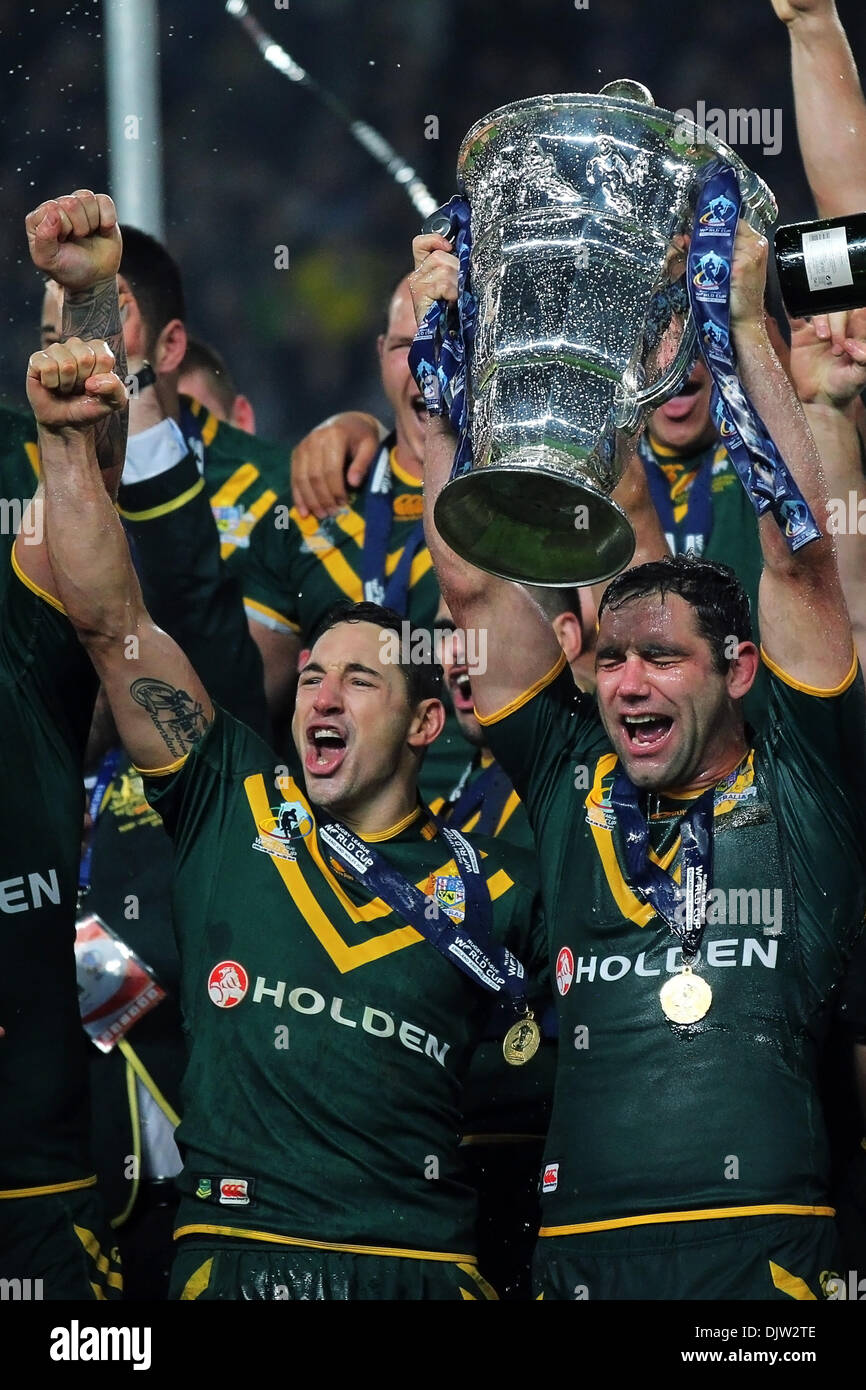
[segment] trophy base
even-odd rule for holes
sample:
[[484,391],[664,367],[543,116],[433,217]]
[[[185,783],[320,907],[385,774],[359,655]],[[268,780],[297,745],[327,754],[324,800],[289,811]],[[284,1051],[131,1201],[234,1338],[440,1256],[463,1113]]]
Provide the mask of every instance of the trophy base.
[[634,554],[636,536],[623,510],[604,493],[552,467],[500,464],[468,472],[446,484],[434,508],[435,523],[443,540],[464,560],[503,579],[546,587],[568,587],[591,584],[609,579],[626,567]]

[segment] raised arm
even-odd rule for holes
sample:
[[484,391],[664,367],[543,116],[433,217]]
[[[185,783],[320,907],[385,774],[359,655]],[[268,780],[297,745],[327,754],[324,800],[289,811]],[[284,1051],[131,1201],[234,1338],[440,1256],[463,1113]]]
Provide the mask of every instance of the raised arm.
[[113,371],[114,358],[104,343],[73,340],[30,357],[26,390],[39,426],[47,547],[57,595],[101,678],[123,743],[136,765],[145,769],[164,768],[185,755],[206,730],[213,717],[212,705],[192,666],[177,644],[153,623],[145,608],[120,519],[105,489],[95,455],[94,426],[126,405],[125,385]]
[[814,322],[793,320],[790,362],[791,374],[821,457],[828,491],[828,530],[835,540],[839,573],[861,664],[866,669],[866,535],[860,531],[859,503],[866,487],[863,469],[863,453],[858,432],[859,394],[866,386],[866,308],[848,313],[844,352],[837,356],[829,342],[818,337]]
[[866,210],[866,105],[853,56],[833,0],[772,0],[774,10],[788,27],[798,136],[806,174],[820,215],[828,218]]
[[774,518],[766,513],[758,522],[764,563],[759,589],[759,618],[763,647],[770,661],[799,683],[825,691],[843,683],[852,665],[853,642],[832,539],[827,534],[827,493],[820,457],[798,398],[768,339],[765,324],[763,301],[768,246],[766,240],[741,221],[736,240],[732,278],[731,323],[741,381],[779,449],[823,533],[821,537],[792,554]]
[[[113,200],[107,195],[79,189],[74,193],[45,201],[25,217],[25,225],[31,258],[38,271],[54,280],[63,290],[61,341],[74,337],[87,341],[98,339],[106,342],[115,359],[115,370],[123,381],[126,377],[126,358],[116,279],[122,251],[122,240]],[[101,469],[118,471],[108,484],[116,489],[124,463],[127,433],[127,412],[117,411],[94,423],[94,440]]]
[[[433,521],[434,504],[450,475],[457,441],[445,417],[430,417],[426,427],[424,466],[424,519],[426,539],[437,571],[441,591],[458,627],[487,633],[487,670],[472,677],[476,708],[481,715],[492,715],[523,694],[552,670],[561,653],[549,621],[523,587],[492,576],[461,559],[441,540]],[[436,299],[457,300],[457,262],[444,238],[436,235],[417,236],[412,243],[416,269],[409,281],[418,323]]]

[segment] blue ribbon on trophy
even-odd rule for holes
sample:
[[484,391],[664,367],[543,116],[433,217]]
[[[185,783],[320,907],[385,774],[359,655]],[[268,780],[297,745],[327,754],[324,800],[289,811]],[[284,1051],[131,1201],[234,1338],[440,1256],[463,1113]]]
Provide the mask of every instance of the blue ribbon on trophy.
[[738,178],[733,168],[719,159],[707,166],[697,204],[687,267],[688,290],[702,355],[713,380],[711,413],[736,471],[759,516],[770,510],[793,552],[821,535],[809,508],[765,426],[749,400],[737,375],[735,355],[730,336],[730,289],[734,240],[740,213],[741,199]]
[[471,245],[471,211],[466,199],[456,195],[428,219],[430,224],[447,219],[454,237],[454,252],[459,259],[457,313],[438,302],[432,304],[417,332],[409,356],[409,367],[424,397],[429,415],[441,415],[444,406],[458,439],[451,477],[455,477],[471,469],[472,457],[466,375],[467,360],[474,340],[477,320],[477,301],[468,286]]

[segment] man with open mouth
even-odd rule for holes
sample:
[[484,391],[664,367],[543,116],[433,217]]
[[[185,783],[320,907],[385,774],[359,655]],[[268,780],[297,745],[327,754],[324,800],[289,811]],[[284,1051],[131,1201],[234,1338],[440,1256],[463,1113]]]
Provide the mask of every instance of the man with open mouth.
[[[414,627],[432,631],[439,592],[422,529],[422,457],[427,415],[423,397],[407,366],[415,326],[411,298],[405,276],[389,298],[384,329],[377,340],[382,386],[392,412],[393,430],[381,430],[372,416],[349,414],[350,427],[331,422],[313,432],[292,457],[292,490],[279,497],[254,530],[244,562],[243,589],[250,630],[262,654],[268,700],[278,739],[294,694],[299,658],[324,614],[339,600],[372,601],[394,608]],[[456,720],[449,707],[446,727],[425,761],[420,789],[428,800],[447,795],[462,767],[462,747]],[[368,442],[344,477],[344,448],[354,435]],[[310,510],[299,499],[311,459],[315,460]]]
[[[769,512],[758,523],[763,560],[758,603],[762,650],[753,642],[748,599],[733,570],[688,555],[641,564],[611,580],[600,604],[596,654],[597,702],[577,692],[548,624],[522,588],[481,572],[446,548],[433,523],[434,504],[450,473],[456,443],[446,419],[429,422],[425,458],[425,523],[443,594],[459,626],[488,630],[487,665],[472,681],[476,713],[492,750],[520,793],[535,835],[559,1014],[559,1067],[542,1177],[542,1221],[535,1265],[537,1295],[550,1299],[819,1299],[839,1257],[828,1188],[829,1159],[817,1087],[817,1062],[833,995],[861,929],[866,898],[863,796],[866,756],[864,693],[832,543],[825,530],[793,554]],[[767,243],[741,223],[733,256],[731,322],[742,383],[821,525],[826,521],[827,501],[817,450],[766,332],[763,304]],[[446,238],[416,237],[412,288],[419,322],[436,299],[456,303],[458,263]],[[761,659],[766,667],[770,710],[767,732],[753,739],[744,722],[743,705]]]
[[[462,1084],[471,1055],[495,1008],[513,1061],[530,1059],[539,1002],[534,976],[546,955],[533,857],[491,839],[471,841],[434,821],[416,791],[421,760],[443,729],[440,667],[394,656],[390,637],[401,634],[401,614],[371,603],[339,605],[318,626],[300,678],[292,732],[302,775],[296,782],[253,731],[214,706],[186,657],[146,613],[120,520],[102,488],[94,452],[92,420],[123,408],[126,396],[106,348],[74,340],[31,359],[27,388],[40,426],[49,556],[60,599],[102,679],[120,734],[175,845],[174,917],[181,958],[182,1004],[191,1043],[177,1140],[184,1157],[171,1296],[182,1299],[484,1299],[495,1295],[478,1271],[474,1249],[475,1202],[458,1154]],[[62,391],[41,384],[48,369],[63,380]],[[137,656],[129,660],[129,634],[137,637]]]

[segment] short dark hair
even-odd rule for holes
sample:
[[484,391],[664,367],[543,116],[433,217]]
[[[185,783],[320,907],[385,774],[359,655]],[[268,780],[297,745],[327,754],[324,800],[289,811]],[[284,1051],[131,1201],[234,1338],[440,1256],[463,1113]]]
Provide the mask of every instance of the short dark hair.
[[180,270],[172,256],[156,238],[136,228],[124,225],[122,229],[123,249],[119,272],[127,282],[138,303],[140,312],[145,324],[148,347],[152,348],[162,330],[172,319],[185,319],[185,303]]
[[[324,633],[342,623],[370,623],[385,631],[395,633],[401,640],[401,653],[406,659],[398,663],[406,680],[408,699],[413,707],[425,699],[443,699],[444,675],[441,665],[435,661],[412,661],[409,656],[422,629],[409,629],[409,652],[405,652],[405,645],[402,641],[406,619],[394,609],[370,602],[354,603],[348,600],[341,600],[328,611],[314,629],[309,644],[311,649]],[[420,645],[432,654],[432,637],[428,633],[429,641]]]
[[187,340],[187,350],[178,370],[180,375],[197,370],[206,374],[219,401],[228,416],[231,411],[238,393],[235,383],[221,354],[209,345],[190,335]]
[[711,648],[715,669],[723,675],[730,667],[729,640],[733,635],[740,642],[753,640],[749,599],[735,572],[728,566],[687,555],[680,555],[642,564],[619,574],[607,585],[598,610],[599,622],[606,608],[616,611],[625,603],[657,592],[662,602],[668,592],[677,594],[694,608],[699,631]]

